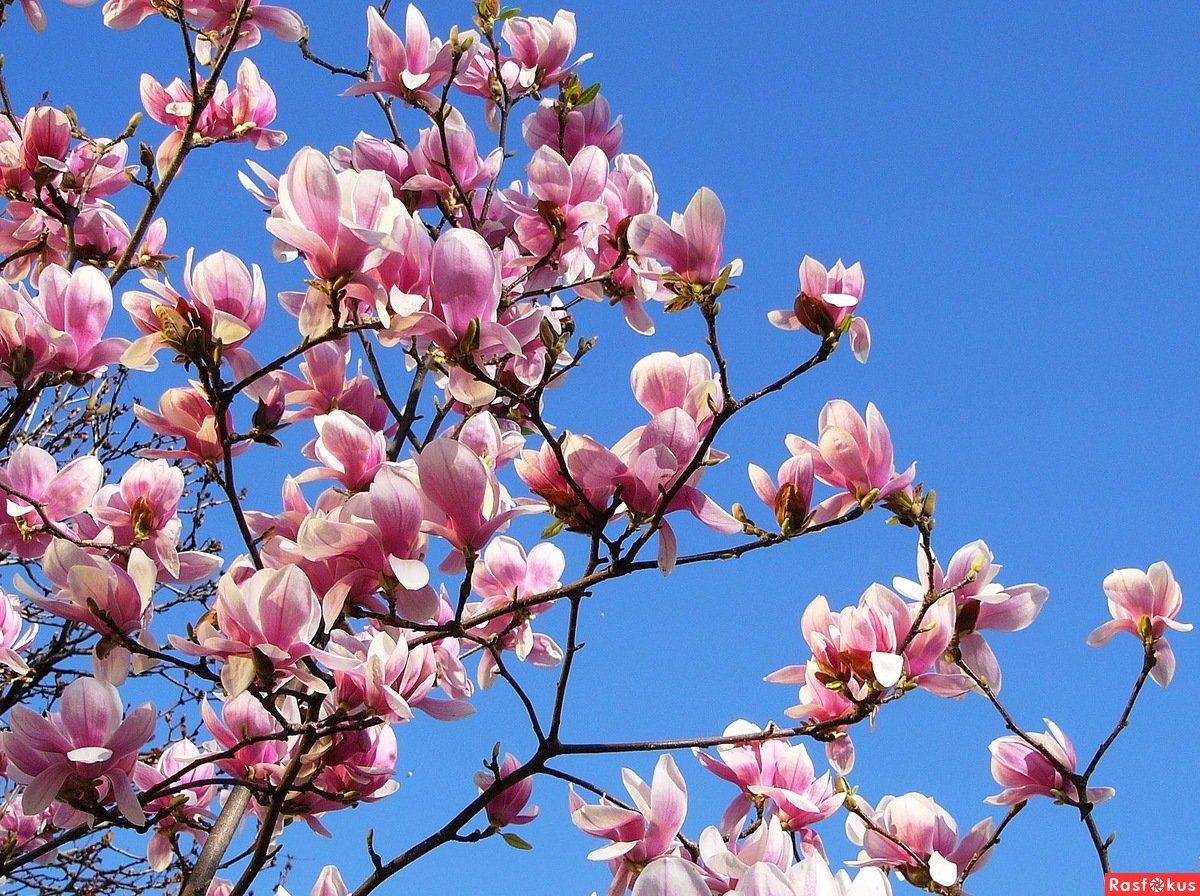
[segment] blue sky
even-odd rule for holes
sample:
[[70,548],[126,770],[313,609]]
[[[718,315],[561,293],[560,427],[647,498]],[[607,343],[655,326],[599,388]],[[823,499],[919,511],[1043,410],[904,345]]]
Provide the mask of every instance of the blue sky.
[[[712,186],[728,210],[727,253],[745,259],[746,273],[722,305],[735,391],[746,392],[813,350],[806,336],[773,331],[764,314],[791,303],[799,258],[862,260],[868,278],[863,310],[876,340],[868,366],[841,355],[741,422],[719,445],[734,457],[706,478],[719,501],[753,503],[744,464],[779,465],[786,432],[812,436],[819,407],[831,397],[878,404],[891,427],[900,464],[917,459],[919,478],[939,490],[938,552],[944,557],[972,539],[985,538],[1004,567],[1000,581],[1044,583],[1052,596],[1034,629],[991,639],[1005,671],[1004,702],[1032,730],[1050,716],[1087,756],[1115,721],[1140,662],[1136,641],[1122,636],[1100,652],[1084,646],[1087,633],[1107,617],[1100,581],[1114,568],[1168,560],[1185,590],[1184,621],[1200,621],[1196,456],[1195,334],[1200,330],[1200,199],[1195,91],[1200,8],[1190,4],[1063,3],[1054,5],[634,3],[578,2],[579,50],[597,54],[581,69],[624,117],[625,148],[654,168],[662,213],[682,208],[699,185]],[[630,580],[591,599],[567,737],[620,739],[717,733],[732,719],[781,720],[795,693],[760,681],[767,672],[808,657],[799,636],[799,614],[817,592],[844,606],[872,582],[913,575],[915,539],[875,513],[855,526],[732,563]],[[1097,814],[1102,831],[1118,831],[1112,859],[1116,870],[1200,870],[1200,761],[1195,750],[1200,652],[1193,635],[1173,636],[1180,668],[1169,690],[1150,687],[1096,780],[1119,791]],[[98,9],[76,11],[49,2],[50,32],[38,38],[19,20],[0,32],[10,89],[19,108],[50,89],[50,102],[71,104],[95,134],[118,129],[137,108],[137,76],[145,69],[164,82],[178,73],[172,33],[158,22],[123,35],[100,30]],[[997,790],[988,771],[987,744],[1004,730],[982,699],[949,703],[918,693],[880,716],[875,732],[857,734],[860,762],[853,779],[867,798],[921,789],[949,808],[964,830],[987,813],[981,799]],[[536,788],[544,819],[521,832],[536,848],[526,855],[499,846],[447,847],[382,892],[588,893],[607,886],[607,872],[583,858],[597,844],[568,826],[563,789],[548,781]],[[482,696],[478,717],[452,727],[421,720],[400,731],[402,791],[361,822],[382,828],[376,848],[400,850],[474,793],[469,775],[499,737],[510,750],[516,703],[498,691]],[[259,211],[232,174],[248,150],[233,145],[193,158],[167,207],[172,251],[229,249],[266,267],[270,292],[298,288],[303,270],[273,266]],[[577,431],[606,416],[614,436],[642,421],[627,389],[627,368],[646,351],[702,349],[699,319],[676,314],[651,341],[635,337],[603,306],[582,309],[579,330],[601,333],[601,348],[562,402],[559,420]],[[972,891],[1099,893],[1095,855],[1070,809],[1031,805]],[[347,144],[360,129],[383,132],[371,102],[337,97],[344,84],[300,63],[296,49],[268,38],[252,55],[277,92],[288,146],[254,160],[277,172],[299,147]],[[311,27],[316,51],[360,65],[366,20],[355,2],[294,2]],[[326,860],[362,868],[362,830],[347,816],[332,843],[302,835],[294,841],[293,893],[303,893]],[[686,756],[677,756],[693,790],[688,834],[716,821],[731,793]],[[440,3],[426,10],[435,33],[468,16],[469,3]],[[619,793],[619,761],[572,766]],[[294,324],[279,311],[260,345],[288,344]],[[832,859],[852,858],[836,821],[822,828]],[[715,544],[699,527],[681,526],[681,544]],[[254,494],[268,510],[278,506],[275,484]],[[147,121],[141,138],[156,143],[164,133]],[[652,755],[627,763],[648,777]],[[524,7],[524,13],[552,16],[556,7]]]

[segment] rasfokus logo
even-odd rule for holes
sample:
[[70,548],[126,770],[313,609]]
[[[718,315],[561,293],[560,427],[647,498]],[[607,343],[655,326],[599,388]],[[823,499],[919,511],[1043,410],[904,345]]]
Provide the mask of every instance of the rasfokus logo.
[[1200,893],[1200,873],[1166,872],[1127,872],[1105,874],[1105,893],[1136,893],[1149,894]]

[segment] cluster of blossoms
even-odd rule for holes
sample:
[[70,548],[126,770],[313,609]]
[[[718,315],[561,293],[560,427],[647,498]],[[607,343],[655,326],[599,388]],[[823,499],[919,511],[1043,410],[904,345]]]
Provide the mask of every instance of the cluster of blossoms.
[[[704,469],[726,459],[716,442],[731,416],[828,357],[843,340],[865,362],[872,337],[859,312],[865,284],[862,266],[803,259],[794,306],[767,315],[775,327],[819,336],[817,355],[767,387],[740,400],[731,392],[716,335],[719,300],[743,266],[724,252],[725,210],[710,188],[698,189],[683,212],[662,218],[651,167],[622,148],[623,131],[604,97],[579,80],[573,16],[521,17],[479,0],[475,30],[436,38],[410,5],[403,39],[374,8],[366,14],[372,65],[346,92],[424,116],[413,141],[358,135],[347,147],[300,149],[277,176],[256,164],[242,182],[265,210],[277,260],[302,262],[304,289],[278,295],[300,332],[296,348],[264,361],[249,347],[268,314],[263,271],[224,250],[186,261],[174,285],[165,270],[165,223],[146,223],[189,152],[230,141],[277,148],[275,93],[245,58],[232,88],[218,76],[233,52],[256,46],[263,30],[296,41],[304,27],[292,11],[245,0],[107,0],[103,20],[120,29],[167,17],[195,37],[187,78],[141,80],[143,106],[170,133],[131,167],[124,141],[88,139],[64,112],[41,105],[20,120],[0,115],[0,176],[7,202],[0,217],[0,386],[14,401],[0,416],[0,550],[26,565],[16,597],[0,590],[0,659],[15,693],[55,673],[45,712],[14,704],[0,742],[2,859],[28,849],[45,856],[52,834],[100,822],[144,829],[151,869],[192,868],[186,849],[208,850],[238,794],[262,827],[252,856],[266,856],[285,823],[297,819],[324,834],[326,814],[395,793],[399,726],[422,714],[446,722],[470,715],[476,691],[507,681],[524,701],[540,746],[530,761],[497,750],[474,779],[478,832],[444,837],[477,840],[534,820],[533,779],[556,749],[581,600],[604,579],[706,558],[679,551],[688,517],[750,550],[853,521],[878,506],[921,534],[917,579],[870,585],[855,605],[836,610],[820,595],[804,610],[800,628],[812,658],[767,676],[799,687],[795,733],[825,741],[832,771],[818,775],[805,746],[740,720],[698,762],[738,790],[721,819],[693,842],[682,836],[688,790],[673,758],[662,756],[649,783],[626,770],[631,805],[570,795],[572,821],[607,844],[591,853],[613,871],[609,896],[801,896],[879,896],[892,892],[887,871],[931,892],[951,892],[989,858],[998,827],[988,818],[960,837],[956,821],[928,796],[912,792],[867,804],[844,780],[855,764],[850,728],[914,688],[947,697],[1000,692],[1000,666],[982,631],[1016,631],[1033,624],[1048,594],[1039,584],[1001,585],[989,546],[976,540],[939,565],[930,546],[933,502],[910,468],[897,472],[891,435],[878,409],[831,400],[820,413],[815,441],[792,434],[776,476],[750,463],[749,482],[777,524],[768,531],[705,492]],[[633,331],[652,334],[654,304],[704,317],[712,355],[651,352],[633,365],[629,381],[642,421],[611,442],[548,421],[547,396],[593,347],[572,341],[579,299],[616,304]],[[164,349],[194,377],[133,412],[150,437],[132,463],[14,433],[42,389],[88,383],[114,365],[152,371]],[[1112,791],[1091,786],[1068,737],[1048,721],[1048,732],[1006,735],[991,744],[998,806],[1043,796],[1089,811]],[[1181,590],[1164,562],[1105,579],[1113,619],[1091,634],[1096,645],[1125,630],[1143,642],[1146,674],[1166,686],[1175,668],[1166,630],[1180,630]],[[203,701],[191,735],[157,729],[150,703],[125,712],[119,688],[154,671],[183,673]],[[234,459],[284,450],[278,434],[288,426],[307,432],[276,512],[249,506]],[[527,158],[516,180],[501,181],[506,149],[481,147],[460,95],[493,124],[507,123],[520,102]],[[184,500],[220,490],[242,541],[237,553],[199,542]],[[516,678],[514,661],[561,671],[549,728]],[[844,812],[857,876],[830,870],[818,824]],[[106,199],[135,181],[153,196],[132,232]],[[138,339],[107,337],[117,281],[136,268],[145,278],[120,296]],[[565,530],[589,544],[586,567],[572,583],[569,554],[549,539]],[[564,643],[540,628],[563,597],[573,611]],[[384,353],[412,375],[406,400],[386,383]],[[342,874],[329,865],[312,894],[346,896]],[[541,540],[523,537],[523,517],[551,516]],[[194,614],[162,639],[153,630],[191,610]],[[46,630],[84,646],[64,655]],[[32,23],[45,24],[38,0],[23,0]],[[834,493],[815,501],[817,481]]]

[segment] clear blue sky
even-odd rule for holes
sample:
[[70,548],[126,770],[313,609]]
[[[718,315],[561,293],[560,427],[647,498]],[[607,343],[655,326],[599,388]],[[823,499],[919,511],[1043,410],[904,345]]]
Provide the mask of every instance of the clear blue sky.
[[[986,538],[1004,567],[1001,582],[1042,582],[1052,595],[1034,630],[991,639],[1006,673],[1004,697],[1018,719],[1037,731],[1049,715],[1087,756],[1116,719],[1140,661],[1135,639],[1121,636],[1101,652],[1085,647],[1087,633],[1107,617],[1100,581],[1113,568],[1168,560],[1185,590],[1184,621],[1200,622],[1196,444],[1200,429],[1194,360],[1200,286],[1200,129],[1195,111],[1200,8],[1193,4],[1064,3],[1049,5],[644,3],[590,0],[576,4],[581,50],[597,54],[581,70],[624,116],[625,150],[642,155],[655,171],[663,212],[682,208],[701,184],[717,191],[729,215],[726,249],[747,263],[738,289],[723,302],[736,392],[749,390],[812,349],[805,337],[771,330],[764,314],[791,301],[799,258],[863,260],[874,349],[866,368],[843,355],[761,409],[719,445],[735,457],[708,479],[718,500],[754,502],[743,471],[749,459],[773,470],[785,456],[784,433],[813,436],[817,411],[829,397],[877,403],[891,426],[900,464],[917,459],[919,477],[939,490],[938,551],[945,557],[971,539]],[[590,600],[568,738],[623,738],[718,733],[730,719],[779,720],[795,693],[760,682],[764,673],[805,658],[798,616],[815,593],[848,604],[870,583],[913,574],[914,538],[876,513],[856,526],[733,563],[629,581]],[[1117,787],[1118,798],[1097,812],[1102,831],[1118,831],[1112,859],[1117,870],[1199,870],[1200,762],[1196,749],[1200,651],[1195,636],[1174,635],[1179,673],[1168,691],[1151,686],[1095,783]],[[118,129],[137,106],[137,76],[175,77],[173,35],[160,23],[125,34],[101,33],[98,9],[75,11],[49,1],[50,33],[38,39],[18,20],[0,34],[15,103],[28,106],[46,88],[96,133]],[[860,732],[857,782],[867,798],[922,789],[951,810],[964,830],[987,813],[989,741],[1005,732],[981,699],[949,703],[919,693],[881,715],[875,733]],[[607,886],[607,871],[583,858],[596,845],[567,824],[563,789],[549,781],[536,788],[544,820],[520,832],[536,846],[526,855],[498,846],[442,849],[383,892],[587,893]],[[421,720],[400,731],[402,791],[368,817],[381,851],[397,850],[448,816],[472,792],[469,775],[515,718],[516,703],[498,691],[481,698],[479,717],[452,727]],[[229,249],[267,266],[269,291],[298,288],[302,269],[273,267],[259,211],[232,176],[246,149],[238,145],[194,158],[168,208],[172,251]],[[1099,893],[1095,855],[1070,809],[1032,805],[971,889],[976,893]],[[295,49],[268,38],[253,56],[278,93],[287,147],[254,159],[276,172],[299,147],[347,144],[360,129],[383,132],[371,101],[336,97],[344,84],[301,64]],[[613,417],[611,437],[641,421],[626,386],[629,364],[648,350],[700,350],[699,320],[676,315],[652,341],[636,338],[599,305],[580,313],[581,330],[603,334],[593,368],[578,379],[576,430],[599,415]],[[355,2],[293,2],[312,27],[314,50],[359,65],[366,20]],[[299,836],[292,892],[303,895],[325,860],[361,868],[361,830],[350,823],[333,843]],[[687,833],[715,822],[731,793],[686,756],[677,756],[694,794]],[[465,1],[426,9],[435,33],[470,14]],[[620,792],[617,762],[574,766]],[[852,857],[836,821],[823,828],[832,859]],[[714,544],[709,533],[683,525],[681,544]],[[271,339],[292,339],[292,322],[279,313]],[[255,494],[267,510],[278,506],[275,486]],[[552,16],[556,7],[525,6],[525,13]],[[653,756],[629,763],[648,777]],[[163,136],[147,121],[143,140]]]

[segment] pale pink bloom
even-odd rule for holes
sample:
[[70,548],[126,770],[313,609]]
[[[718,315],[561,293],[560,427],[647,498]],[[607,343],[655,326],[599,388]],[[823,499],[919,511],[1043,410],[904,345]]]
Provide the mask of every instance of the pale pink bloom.
[[504,22],[501,32],[510,49],[512,59],[519,67],[515,82],[524,89],[540,90],[558,83],[592,54],[583,57],[570,65],[565,64],[576,43],[576,26],[574,14],[560,9],[552,22],[540,17],[511,17]]
[[756,494],[772,511],[783,535],[799,532],[808,521],[811,505],[814,476],[811,456],[792,456],[780,466],[776,479],[756,464],[748,464],[748,473]]
[[[368,34],[367,45],[374,58],[378,80],[356,84],[345,91],[345,95],[361,95],[371,93],[388,93],[402,98],[409,102],[432,97],[432,92],[445,83],[451,72],[454,46],[431,37],[427,22],[416,6],[409,4],[406,15],[406,33],[403,42],[373,6],[367,9]],[[468,34],[462,33],[460,41]]]
[[[214,411],[199,384],[193,383],[191,387],[178,387],[166,390],[159,400],[159,413],[155,413],[140,405],[135,405],[134,412],[139,421],[160,435],[176,437],[182,440],[184,447],[169,449],[146,449],[141,452],[145,458],[187,458],[202,462],[222,460],[225,454]],[[231,453],[236,456],[247,448],[249,444],[243,443],[232,446]],[[233,433],[232,415],[226,410],[226,432]]]
[[[511,825],[527,824],[538,816],[538,806],[528,806],[533,790],[533,776],[528,776],[517,782],[506,787],[488,801],[485,808],[489,823],[493,828],[501,828]],[[499,777],[503,778],[513,774],[520,766],[520,762],[512,753],[506,753],[498,768]],[[499,779],[489,770],[476,772],[473,779],[482,794]]]
[[649,862],[660,857],[680,854],[680,845],[676,840],[686,815],[687,803],[686,785],[672,757],[666,753],[659,758],[650,786],[628,768],[623,771],[623,780],[636,808],[624,809],[602,798],[598,805],[587,804],[571,789],[569,800],[572,822],[586,834],[611,841],[610,845],[593,850],[587,858],[594,860],[608,860],[614,877],[606,896],[619,896],[631,887],[637,875]]
[[[300,150],[289,164],[278,183],[278,203],[267,223],[267,229],[282,242],[303,253],[306,266],[321,282],[330,283],[347,278],[357,283],[362,280],[361,271],[372,268],[384,251],[379,247],[385,234],[390,233],[393,217],[405,208],[394,199],[385,175],[377,171],[349,171],[335,172],[327,157],[316,149],[307,147]],[[319,293],[328,306],[328,294]],[[315,336],[324,330],[312,330]]]
[[[925,887],[929,880],[944,887],[954,886],[975,854],[987,844],[996,829],[992,819],[983,819],[959,841],[957,823],[942,807],[923,794],[911,792],[898,797],[885,796],[874,810],[859,798],[859,806],[871,820],[877,830],[872,830],[856,815],[848,816],[846,826],[847,838],[863,848],[857,860],[848,864],[858,867],[877,867],[894,870],[915,886]],[[990,849],[973,865],[972,873],[981,869],[990,857]]]
[[639,360],[631,370],[630,386],[638,403],[653,416],[672,409],[680,409],[694,422],[700,435],[706,434],[710,428],[713,417],[723,406],[723,397],[708,359],[698,352],[681,357],[670,351],[651,353]]
[[[499,170],[503,160],[503,151],[499,148],[492,150],[486,158],[479,156],[475,136],[458,109],[452,109],[438,128],[427,128],[420,131],[418,142],[412,154],[412,161],[417,173],[402,185],[404,189],[445,196],[453,203],[460,204],[467,202],[467,193],[490,182]],[[421,205],[434,205],[432,194],[427,202],[423,197]]]
[[[15,448],[0,474],[0,495],[4,500],[4,513],[0,515],[0,548],[26,559],[40,558],[56,535],[74,534],[76,525],[71,521],[82,513],[97,493],[103,480],[103,466],[95,456],[87,455],[68,462],[60,471],[53,456],[41,448],[27,444]],[[51,522],[51,528],[46,526],[43,516]]]
[[[185,0],[184,7],[188,17],[199,27],[196,45],[197,58],[201,63],[207,65],[228,38],[227,31],[235,19],[241,0]],[[243,50],[257,45],[261,40],[261,32],[265,29],[284,42],[296,42],[305,32],[304,23],[296,13],[287,8],[261,4],[261,0],[250,0],[250,11],[240,27],[234,49]],[[214,45],[205,35],[221,34],[221,41]]]
[[735,886],[731,888],[710,873],[707,878],[695,864],[679,857],[664,857],[651,862],[639,876],[633,887],[633,896],[721,896],[726,893],[742,896],[891,896],[892,891],[886,875],[877,868],[863,868],[852,881],[845,871],[832,873],[825,859],[818,853],[813,853],[785,870],[771,861],[758,861],[739,868]]
[[916,476],[915,463],[900,475],[895,472],[892,440],[886,424],[874,404],[868,404],[866,422],[847,401],[833,399],[824,406],[819,416],[819,436],[816,444],[795,435],[788,435],[786,445],[794,456],[811,456],[816,478],[829,485],[846,490],[849,494],[842,502],[844,512],[858,503],[879,501],[907,488]]
[[106,0],[103,10],[104,24],[108,27],[117,30],[123,30],[134,27],[150,16],[159,14],[159,10],[155,5],[153,0]]
[[59,711],[44,717],[23,706],[14,706],[10,712],[10,731],[2,735],[11,778],[27,786],[22,800],[25,812],[34,814],[46,808],[57,798],[81,807],[102,806],[115,802],[124,817],[137,826],[145,823],[145,814],[132,789],[131,780],[139,749],[150,739],[157,715],[151,703],[143,704],[125,719],[119,692],[112,685],[89,678],[78,678],[64,689]]
[[73,372],[95,374],[119,359],[129,343],[121,338],[102,338],[113,308],[112,292],[107,279],[96,267],[82,266],[71,272],[57,265],[48,265],[37,280],[38,295],[30,300],[31,319],[24,323],[28,329],[32,323],[33,336],[29,345],[37,360],[33,371]]
[[[818,779],[805,747],[780,738],[765,738],[760,740],[718,745],[716,759],[695,749],[696,757],[706,769],[738,786],[742,792],[726,809],[721,824],[724,831],[737,830],[753,804],[766,809],[789,831],[799,832],[833,814],[842,804],[843,794],[835,794],[829,773]],[[762,729],[742,719],[728,725],[723,734],[727,736],[759,734]]]
[[147,629],[153,614],[153,597],[156,586],[156,565],[138,547],[131,550],[124,569],[99,554],[93,554],[64,539],[55,539],[48,547],[42,562],[43,571],[54,587],[48,598],[19,578],[15,581],[29,600],[53,615],[85,624],[96,630],[102,637],[93,649],[98,675],[118,685],[125,681],[131,656],[123,640],[141,632],[140,641],[152,649],[158,646]]
[[321,478],[336,478],[349,490],[359,490],[369,486],[375,474],[387,460],[387,442],[383,433],[370,427],[358,417],[341,410],[335,410],[330,413],[317,416],[314,421],[319,435],[312,447],[312,456],[324,466],[305,471],[297,480],[303,482]]
[[397,723],[411,720],[413,706],[440,718],[460,718],[473,713],[473,708],[465,702],[441,700],[429,696],[437,682],[437,659],[434,646],[426,644],[410,649],[402,633],[394,629],[368,629],[355,636],[340,629],[334,630],[327,647],[328,657],[322,657],[334,676],[333,696],[339,706],[351,711],[364,708],[387,722]]
[[[23,808],[19,788],[10,788],[0,802],[0,847],[6,856],[21,853],[45,845],[53,831],[51,824],[54,813],[52,808],[48,807],[39,812],[27,813]],[[50,863],[57,855],[57,850],[50,850],[38,859],[39,863]]]
[[[1032,624],[1048,597],[1048,589],[1033,583],[1005,586],[994,581],[1001,568],[985,542],[979,539],[959,549],[953,556],[946,571],[936,559],[931,576],[925,552],[918,549],[917,561],[920,580],[916,582],[898,577],[892,581],[897,592],[913,601],[923,601],[930,589],[940,593],[952,589],[956,607],[956,629],[960,651],[966,666],[986,681],[993,692],[1000,691],[1002,678],[998,660],[978,630],[1018,631]],[[973,681],[944,656],[938,660],[935,669],[919,678],[920,686],[940,696],[960,696],[975,688]]]
[[202,259],[192,268],[192,251],[188,248],[184,279],[190,301],[175,291],[169,283],[146,278],[142,283],[149,291],[131,291],[120,298],[138,330],[146,334],[126,350],[121,362],[127,367],[151,369],[157,366],[152,357],[157,350],[169,346],[183,353],[197,349],[186,342],[194,326],[204,333],[206,344],[230,348],[238,347],[262,322],[266,307],[266,288],[263,282],[263,273],[256,264],[248,271],[242,260],[226,252],[217,252]]
[[518,423],[509,419],[498,419],[490,412],[485,410],[474,414],[465,421],[458,430],[458,441],[467,446],[493,470],[500,470],[521,454],[525,443],[525,438]]
[[[310,896],[348,896],[349,891],[337,867],[333,865],[326,865],[322,870],[310,893]],[[280,886],[275,890],[275,896],[291,896],[288,890]]]
[[[994,780],[1006,789],[1001,793],[987,798],[986,802],[995,805],[1010,805],[1024,801],[1034,796],[1047,796],[1057,801],[1079,802],[1081,798],[1076,784],[1064,775],[1047,757],[1046,752],[1062,767],[1072,774],[1076,773],[1077,763],[1076,752],[1069,738],[1050,719],[1044,719],[1048,729],[1045,733],[1028,732],[1027,739],[1016,735],[1008,735],[995,740],[988,746],[992,755],[991,768]],[[1116,791],[1107,787],[1089,787],[1086,791],[1086,801],[1095,804],[1108,800]]]
[[26,626],[17,598],[0,589],[0,664],[19,675],[23,675],[29,671],[29,667],[20,655],[30,646],[37,634],[39,627],[36,623]]
[[119,484],[103,486],[97,493],[90,509],[92,517],[105,528],[95,536],[95,540],[143,550],[158,566],[164,581],[192,583],[205,579],[220,567],[222,561],[218,556],[195,551],[178,552],[178,544],[182,531],[182,523],[178,516],[178,507],[185,485],[183,472],[162,460],[143,460],[136,461],[123,476]]
[[[856,709],[854,702],[847,696],[847,690],[833,674],[823,669],[816,660],[810,660],[805,664],[784,667],[764,678],[766,682],[784,684],[799,684],[799,704],[784,710],[787,717],[807,719],[816,722],[829,722],[846,717]],[[848,774],[854,763],[854,752],[853,743],[844,729],[837,729],[841,735],[826,744],[827,757],[833,767],[842,774]]]
[[[223,702],[219,718],[206,699],[201,703],[201,716],[207,730],[213,735],[222,754],[214,758],[215,764],[234,778],[267,782],[278,779],[289,754],[289,742],[294,739],[284,735],[278,719],[262,705],[259,699],[249,692],[245,691]],[[294,698],[288,697],[276,701],[274,708],[279,716],[291,724],[299,723],[299,712]]]
[[304,756],[297,781],[303,786],[287,799],[287,814],[301,818],[316,832],[325,836],[332,836],[319,821],[319,816],[325,812],[348,807],[360,802],[373,802],[392,794],[400,787],[393,779],[398,753],[396,736],[390,724],[382,724],[367,728],[342,731],[323,738]]
[[70,122],[64,111],[47,106],[40,106],[29,110],[22,121],[21,132],[21,162],[26,172],[32,174],[40,169],[44,172],[46,168],[60,172],[66,169],[65,163],[71,139]]
[[468,550],[478,552],[493,535],[517,515],[543,509],[538,507],[514,506],[495,478],[475,453],[458,441],[440,437],[427,445],[416,458],[421,490],[434,514],[428,516],[427,531],[449,541],[456,550],[442,567],[447,572],[461,563],[461,553]]
[[350,376],[347,367],[351,354],[348,342],[344,339],[320,344],[305,352],[299,367],[302,378],[285,373],[282,380],[286,390],[287,405],[301,405],[300,409],[288,412],[283,419],[288,423],[341,410],[360,418],[373,430],[384,431],[387,425],[389,411],[370,378],[363,374],[360,367],[358,374]]
[[1168,685],[1173,677],[1176,665],[1174,652],[1165,638],[1167,629],[1184,632],[1193,630],[1192,624],[1178,622],[1176,618],[1182,606],[1182,591],[1170,568],[1165,562],[1159,561],[1151,565],[1146,572],[1131,568],[1116,570],[1105,578],[1103,586],[1113,620],[1098,627],[1089,635],[1088,644],[1093,647],[1106,644],[1116,632],[1126,631],[1153,645],[1155,664],[1150,675],[1162,686]]
[[153,870],[162,871],[174,861],[173,840],[185,832],[202,843],[207,836],[200,824],[201,820],[212,821],[215,816],[209,810],[217,795],[218,788],[215,783],[201,783],[217,776],[216,765],[201,761],[206,754],[185,738],[172,744],[161,753],[153,766],[140,761],[134,768],[133,779],[141,792],[156,790],[161,794],[145,801],[145,809],[150,816],[162,813],[147,844],[147,862]]
[[361,172],[371,170],[385,174],[394,195],[401,199],[402,184],[416,173],[409,151],[389,141],[360,132],[349,147],[341,146],[335,147],[330,154],[331,163],[337,171],[350,170]]
[[235,697],[257,679],[268,686],[292,675],[306,682],[309,678],[300,661],[314,653],[312,642],[321,624],[321,604],[308,579],[298,567],[289,565],[279,569],[260,569],[239,583],[230,572],[221,577],[214,607],[216,623],[204,620],[196,627],[192,641],[171,634],[169,641],[176,649],[192,656],[216,658],[222,662],[221,679],[227,694]]
[[588,274],[585,250],[594,243],[598,227],[607,220],[607,209],[601,201],[607,181],[608,161],[602,151],[595,147],[585,147],[569,162],[554,149],[544,146],[538,149],[527,167],[529,196],[526,201],[511,201],[510,207],[517,217],[513,228],[522,246],[536,258],[550,257],[566,281],[571,282]]
[[[560,578],[566,566],[565,556],[557,546],[544,542],[537,545],[527,555],[522,545],[514,539],[502,536],[492,540],[473,569],[472,590],[483,602],[468,604],[465,623],[473,634],[492,640],[497,650],[511,649],[520,661],[529,660],[534,666],[553,667],[562,661],[562,650],[550,636],[532,631],[532,620],[541,608],[527,606],[518,616],[508,613],[496,617],[481,625],[471,626],[471,618],[478,614],[503,608],[513,601],[552,590],[561,585]],[[477,678],[482,688],[490,687],[497,673],[497,659],[492,650],[484,650],[481,656]]]
[[[590,437],[566,432],[558,443],[567,469],[562,469],[552,449],[546,443],[538,451],[524,450],[514,464],[515,470],[532,492],[547,501],[556,517],[571,531],[592,532],[602,530],[610,515],[607,511],[617,486],[616,478],[625,472],[625,466],[617,456]],[[572,488],[568,474],[577,488]]]
[[786,330],[806,329],[820,337],[839,332],[848,327],[853,352],[858,360],[865,363],[870,351],[870,333],[865,320],[854,314],[862,298],[865,280],[860,263],[846,268],[840,259],[828,272],[820,262],[806,255],[799,268],[800,287],[792,309],[771,311],[767,319],[776,327]]
[[[692,472],[681,483],[680,479],[700,450],[702,438],[696,423],[683,408],[670,408],[659,413],[645,426],[633,430],[614,446],[613,452],[626,466],[617,479],[622,500],[631,518],[639,523],[652,518],[661,508],[663,515],[684,509],[715,531],[724,534],[742,532],[742,525],[696,486],[703,472],[703,464]],[[665,518],[659,524],[658,566],[666,575],[674,568],[677,552],[676,538],[672,528]],[[663,496],[672,490],[674,495],[664,505]]]
[[785,872],[795,863],[792,839],[776,816],[764,818],[749,834],[744,834],[740,827],[731,829],[709,826],[703,830],[698,841],[699,859],[707,885],[713,894],[724,894],[735,890],[753,866],[759,863],[771,864]]
[[[711,285],[721,277],[723,270],[723,238],[725,226],[724,208],[715,194],[706,187],[697,191],[683,214],[674,213],[670,224],[653,214],[639,214],[630,221],[626,236],[630,249],[637,255],[662,261],[672,276],[687,284],[698,286]],[[730,277],[741,273],[742,264],[739,258],[727,265]]]
[[559,107],[551,100],[542,100],[537,109],[526,117],[522,124],[522,133],[529,147],[535,151],[542,147],[548,147],[561,154],[568,161],[572,161],[585,147],[598,147],[610,161],[615,158],[620,148],[623,132],[620,116],[613,123],[608,100],[598,94],[593,100],[582,106],[572,108],[567,113],[565,126],[560,129]]
[[926,611],[915,636],[903,647],[906,638],[915,625],[919,608],[906,605],[898,596],[881,585],[874,584],[863,593],[858,604],[833,614],[824,596],[817,596],[806,609],[802,618],[802,632],[820,668],[832,679],[841,682],[855,699],[864,699],[875,686],[886,689],[926,673],[948,647],[954,630],[954,612],[952,598],[946,595]]

